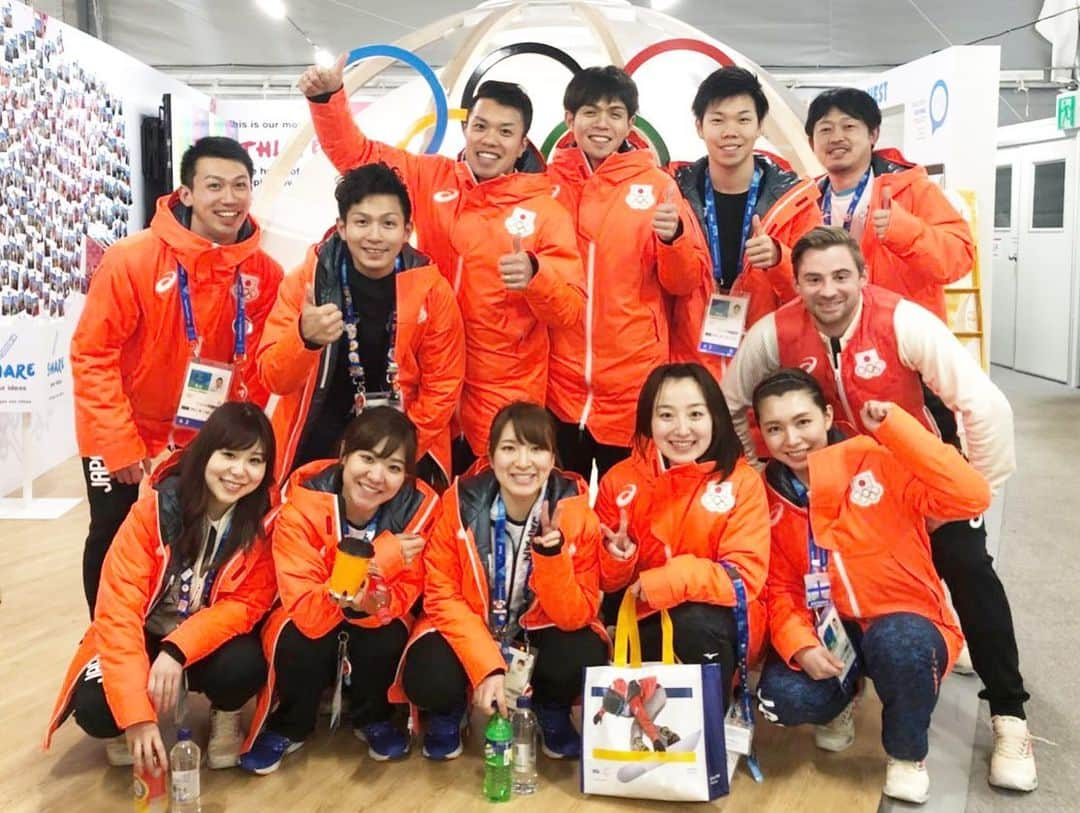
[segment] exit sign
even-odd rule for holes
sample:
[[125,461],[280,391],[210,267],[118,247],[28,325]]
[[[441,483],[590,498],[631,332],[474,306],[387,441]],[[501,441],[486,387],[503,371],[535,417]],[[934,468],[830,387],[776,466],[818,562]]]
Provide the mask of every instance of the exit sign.
[[1080,113],[1078,101],[1078,93],[1074,91],[1060,94],[1057,97],[1057,129],[1062,130],[1077,128],[1080,124]]

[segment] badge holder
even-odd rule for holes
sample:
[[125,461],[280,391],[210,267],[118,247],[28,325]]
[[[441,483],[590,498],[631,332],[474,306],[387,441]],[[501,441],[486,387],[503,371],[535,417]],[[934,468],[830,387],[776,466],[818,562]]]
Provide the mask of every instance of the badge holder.
[[856,651],[840,619],[835,607],[830,605],[816,625],[817,634],[823,645],[830,653],[844,663],[844,668],[839,678],[841,684],[845,684],[856,661]]
[[187,366],[179,404],[174,421],[175,427],[198,430],[203,426],[212,412],[227,401],[235,369],[232,365],[192,358]]
[[531,677],[534,669],[537,651],[527,645],[524,649],[511,645],[505,650],[507,654],[507,670],[504,682],[507,706],[511,709],[515,707],[518,698],[525,693],[531,681]]
[[744,296],[733,296],[714,292],[710,299],[709,306],[703,324],[698,349],[704,353],[729,358],[736,354],[745,328],[749,298]]

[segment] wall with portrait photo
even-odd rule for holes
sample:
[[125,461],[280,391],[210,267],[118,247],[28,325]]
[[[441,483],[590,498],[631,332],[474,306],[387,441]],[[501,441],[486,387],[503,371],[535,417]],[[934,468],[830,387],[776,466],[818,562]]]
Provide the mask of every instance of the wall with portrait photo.
[[[27,410],[27,398],[18,394],[32,363],[34,375],[51,376],[48,385],[25,390],[43,394],[32,401],[33,475],[37,476],[75,453],[71,385],[66,342],[59,352],[36,338],[40,333],[70,337],[102,248],[140,229],[144,221],[139,137],[141,116],[156,115],[163,93],[171,93],[174,107],[192,118],[211,107],[209,98],[92,37],[13,0],[0,0],[0,243],[0,336],[5,337],[0,360],[0,496],[19,486],[23,472],[20,412]],[[47,346],[46,358],[31,360],[16,356]]]

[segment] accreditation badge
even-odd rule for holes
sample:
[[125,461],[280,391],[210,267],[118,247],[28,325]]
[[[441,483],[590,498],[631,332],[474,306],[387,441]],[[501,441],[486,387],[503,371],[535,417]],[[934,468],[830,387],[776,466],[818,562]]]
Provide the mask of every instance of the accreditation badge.
[[736,354],[744,331],[749,298],[715,293],[711,297],[708,310],[704,320],[699,346],[699,351],[713,355],[730,358]]
[[824,647],[834,656],[844,663],[844,668],[839,680],[844,684],[856,659],[856,652],[834,606],[830,606],[817,625],[817,633]]
[[531,648],[526,649],[510,646],[507,655],[508,662],[504,682],[506,701],[508,708],[514,708],[519,697],[524,694],[530,683],[536,659],[536,650]]
[[174,421],[175,426],[187,429],[200,429],[213,411],[227,401],[235,368],[230,365],[201,360],[193,359],[189,362],[185,375],[179,404]]

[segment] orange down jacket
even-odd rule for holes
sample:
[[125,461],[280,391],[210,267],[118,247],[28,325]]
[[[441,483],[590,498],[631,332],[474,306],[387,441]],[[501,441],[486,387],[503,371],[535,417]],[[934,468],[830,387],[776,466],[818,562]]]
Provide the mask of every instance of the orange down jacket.
[[808,512],[794,501],[779,464],[771,462],[767,471],[772,527],[772,553],[769,569],[767,599],[771,643],[782,659],[795,668],[794,655],[803,648],[819,645],[811,610],[806,607],[804,575],[809,572],[808,519],[817,546],[827,551],[832,598],[841,619],[855,620],[864,628],[878,616],[901,612],[915,613],[930,620],[944,636],[951,666],[964,642],[934,566],[925,519],[928,515],[945,520],[970,519],[988,508],[992,497],[987,482],[953,447],[943,443],[895,404],[872,438],[863,434],[814,452],[809,457],[811,492]]
[[[582,322],[584,311],[584,278],[572,222],[566,211],[552,197],[552,188],[537,154],[528,150],[518,166],[525,170],[479,182],[465,162],[438,155],[416,155],[367,138],[354,123],[343,91],[338,91],[325,103],[309,103],[317,135],[326,154],[339,172],[380,160],[398,170],[411,192],[419,249],[433,258],[456,292],[463,320],[466,344],[465,377],[459,414],[460,426],[476,456],[484,456],[492,418],[501,407],[516,400],[544,403],[548,379],[549,327],[571,327]],[[498,258],[512,252],[515,234],[534,259],[537,271],[524,291],[507,291],[498,272]]]
[[[116,536],[104,562],[94,621],[85,633],[68,668],[43,745],[48,749],[53,732],[70,715],[77,681],[93,659],[98,658],[107,701],[118,727],[124,729],[141,722],[155,721],[159,718],[147,691],[151,663],[146,649],[145,621],[173,580],[179,577],[179,566],[170,566],[173,545],[181,529],[178,479],[166,469],[150,490],[135,503]],[[214,579],[208,602],[163,639],[180,648],[187,667],[208,656],[233,637],[250,632],[271,606],[276,590],[269,540],[256,539],[250,547],[229,553]]]
[[760,654],[765,632],[764,605],[759,599],[765,584],[769,559],[769,519],[765,487],[758,473],[741,458],[727,480],[712,472],[712,462],[667,467],[652,443],[633,450],[631,457],[615,465],[600,482],[595,511],[604,525],[615,530],[620,525],[620,509],[627,512],[629,536],[636,546],[630,560],[616,559],[604,545],[599,553],[601,588],[606,592],[618,591],[640,578],[645,600],[638,603],[638,618],[690,601],[733,607],[737,603],[732,583],[721,562],[733,565],[744,581],[748,604],[751,662]]
[[[556,148],[547,173],[557,189],[557,199],[568,209],[576,225],[579,250],[585,263],[586,304],[584,321],[567,328],[552,328],[547,405],[561,421],[585,426],[600,444],[629,447],[640,386],[651,370],[669,360],[669,329],[666,296],[685,296],[701,286],[703,277],[708,277],[707,253],[692,212],[670,178],[658,168],[652,153],[646,148],[614,153],[594,170],[569,133]],[[669,245],[659,239],[651,226],[656,207],[667,200],[682,206],[682,233]]]
[[[257,696],[255,712],[244,748],[249,749],[270,711],[276,684],[274,661],[277,643],[286,623],[291,621],[302,634],[311,639],[322,637],[345,621],[361,627],[380,627],[379,619],[363,613],[349,619],[328,594],[328,583],[345,521],[341,497],[342,469],[337,460],[313,461],[294,472],[288,482],[284,502],[277,516],[273,536],[273,560],[281,601],[263,626],[261,636],[269,671],[267,683]],[[438,499],[434,491],[421,480],[406,481],[397,494],[379,510],[374,558],[389,592],[388,613],[394,619],[412,626],[412,606],[420,595],[423,582],[422,556],[406,566],[396,533],[428,534]]]
[[[85,306],[71,342],[77,440],[80,456],[101,456],[111,472],[160,454],[168,444],[191,353],[182,318],[177,272],[178,264],[188,273],[196,329],[202,338],[202,359],[230,364],[234,350],[235,288],[237,272],[243,284],[247,325],[247,356],[233,380],[231,397],[237,398],[240,379],[246,385],[249,399],[262,406],[268,398],[255,370],[254,355],[283,273],[280,266],[259,248],[261,234],[257,223],[249,217],[236,244],[218,246],[192,232],[185,224],[191,213],[175,193],[160,198],[150,227],[109,247],[92,279]],[[175,441],[182,446],[195,434],[191,430],[175,429]]]
[[[860,245],[866,262],[869,282],[888,289],[921,305],[947,322],[944,286],[963,278],[973,267],[975,246],[969,225],[923,168],[908,161],[896,149],[885,149],[874,152],[871,165],[874,176],[869,207],[870,213],[880,208],[884,188],[891,192],[891,219],[884,238],[879,239],[874,229],[868,226],[863,233]],[[825,178],[818,182],[824,187]]]
[[[402,250],[403,270],[396,275],[397,328],[395,354],[404,411],[417,428],[417,459],[429,452],[450,480],[450,423],[460,395],[464,370],[464,338],[461,319],[452,290],[433,265],[427,264],[427,258],[407,246]],[[285,277],[267,322],[257,359],[260,377],[270,391],[281,396],[271,413],[278,453],[277,482],[285,481],[311,415],[311,405],[322,400],[328,386],[327,371],[339,369],[341,350],[340,341],[315,350],[306,348],[298,326],[307,287],[313,286],[316,305],[331,303],[343,307],[338,268],[342,252],[348,250],[336,234],[309,250],[303,265]]]
[[[765,232],[779,245],[780,261],[769,269],[756,268],[746,261],[729,294],[749,297],[746,329],[763,316],[796,297],[791,249],[802,235],[821,224],[821,214],[817,204],[819,193],[813,182],[799,177],[782,158],[761,152],[754,155],[755,165],[764,172],[755,210]],[[707,239],[702,238],[708,272],[702,282],[690,295],[675,300],[672,309],[672,361],[700,362],[720,381],[729,359],[698,350],[704,320],[715,285],[711,270]],[[703,197],[708,169],[708,158],[704,157],[695,163],[672,166],[673,175],[695,214],[702,233],[706,232]]]
[[[490,511],[498,492],[498,483],[489,468],[476,474],[458,478],[442,499],[439,512],[425,550],[424,615],[415,625],[410,643],[435,629],[444,636],[462,664],[472,686],[478,685],[487,675],[506,667],[499,645],[489,629],[490,590],[488,576],[488,560],[492,552]],[[557,555],[533,554],[529,585],[534,599],[521,618],[522,629],[531,630],[553,626],[568,632],[589,626],[606,640],[606,634],[598,618],[600,598],[597,552],[600,536],[598,521],[588,504],[588,487],[579,475],[554,470],[548,480],[547,493],[560,510],[559,527],[565,539]],[[395,689],[399,700],[405,699],[398,685]]]

